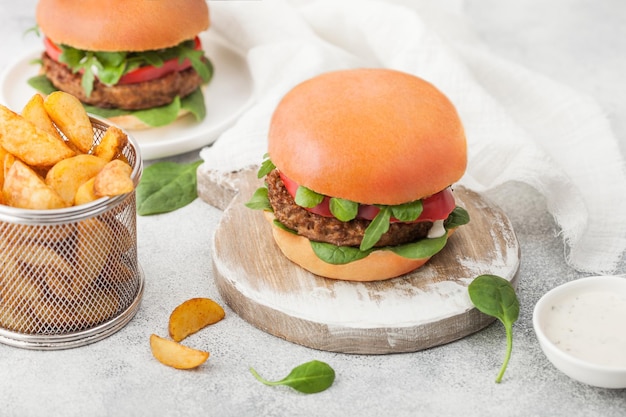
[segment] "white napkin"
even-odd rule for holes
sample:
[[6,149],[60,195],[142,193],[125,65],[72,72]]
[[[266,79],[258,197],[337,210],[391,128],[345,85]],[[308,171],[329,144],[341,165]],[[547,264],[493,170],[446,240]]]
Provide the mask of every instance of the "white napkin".
[[265,0],[234,2],[211,2],[212,28],[234,46],[246,54],[255,87],[255,104],[211,146],[202,150],[203,170],[226,173],[259,164],[266,149],[266,138],[271,115],[280,98],[297,83],[326,71],[358,67],[388,67],[417,75],[437,85],[456,105],[466,130],[469,158],[467,173],[460,182],[480,193],[510,181],[521,181],[530,184],[545,196],[548,208],[561,228],[568,250],[565,256],[572,267],[583,272],[605,273],[614,271],[626,247],[626,166],[608,121],[594,101],[542,76],[494,56],[478,42],[459,17],[428,9],[379,1],[313,1]]

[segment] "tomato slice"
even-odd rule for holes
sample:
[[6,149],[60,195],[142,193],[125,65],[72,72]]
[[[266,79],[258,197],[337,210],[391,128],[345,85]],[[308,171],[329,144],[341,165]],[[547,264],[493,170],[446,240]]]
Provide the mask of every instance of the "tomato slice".
[[[449,187],[437,193],[422,200],[423,206],[423,210],[420,216],[413,222],[442,220],[446,219],[455,207],[455,202],[453,194]],[[380,209],[374,205],[359,204],[357,218],[368,220],[373,220],[380,210]],[[327,217],[334,217],[331,212],[329,207],[330,197],[325,196],[322,202],[313,208],[305,208],[313,213]],[[289,193],[294,199],[299,185],[281,173],[279,174]],[[390,222],[399,222],[393,217]]]
[[[118,85],[138,83],[152,80],[160,78],[170,73],[183,71],[191,66],[191,62],[188,58],[179,63],[178,58],[173,58],[164,62],[162,66],[158,67],[152,66],[143,66],[138,68],[123,75],[119,80]],[[52,59],[58,62],[62,52],[60,48],[49,39],[46,36],[43,41],[46,52]],[[194,50],[202,50],[202,45],[200,40],[197,36],[194,40]]]

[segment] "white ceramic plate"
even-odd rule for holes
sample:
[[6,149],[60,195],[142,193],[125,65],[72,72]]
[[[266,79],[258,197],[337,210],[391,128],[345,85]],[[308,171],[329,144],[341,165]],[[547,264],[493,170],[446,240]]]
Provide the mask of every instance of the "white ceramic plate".
[[[155,159],[185,153],[213,143],[222,132],[232,125],[252,101],[252,80],[245,58],[209,31],[200,35],[206,54],[214,65],[214,77],[204,91],[207,113],[206,119],[198,123],[190,114],[170,125],[153,129],[130,131],[139,144],[143,159]],[[0,79],[0,101],[14,111],[21,110],[36,91],[26,83],[28,79],[37,74],[39,67],[30,63],[34,59],[38,59],[44,47],[23,56],[7,67]]]

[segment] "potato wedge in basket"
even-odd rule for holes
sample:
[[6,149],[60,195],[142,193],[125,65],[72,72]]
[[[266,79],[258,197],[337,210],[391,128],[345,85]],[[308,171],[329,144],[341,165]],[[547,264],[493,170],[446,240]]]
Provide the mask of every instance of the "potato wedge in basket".
[[114,196],[132,192],[134,189],[134,184],[131,178],[132,168],[125,162],[119,159],[115,159],[106,164],[99,173],[95,176],[94,189],[95,194],[100,197],[107,196]]
[[225,312],[223,308],[214,301],[208,298],[192,298],[184,302],[175,308],[170,315],[168,329],[170,337],[175,341],[180,341],[207,326],[218,322],[225,317]]
[[64,141],[45,131],[40,129],[26,119],[10,110],[6,107],[0,104],[0,146],[10,153],[32,167],[49,167],[64,159],[76,154]]
[[198,350],[182,345],[177,342],[163,338],[153,333],[150,337],[150,345],[153,356],[160,362],[165,365],[178,369],[192,369],[197,367],[204,363],[209,357],[209,352]]
[[110,161],[119,156],[126,145],[128,141],[128,137],[122,130],[115,126],[109,126],[99,143],[96,146],[93,152],[94,155],[104,159]]
[[49,116],[44,106],[44,100],[43,96],[39,94],[34,94],[24,107],[21,113],[22,117],[34,124],[38,128],[51,134],[59,140],[63,140],[59,132],[56,128],[52,120]]
[[58,193],[52,188],[48,186],[42,178],[29,167],[19,160],[15,160],[5,175],[2,191],[4,203],[14,207],[30,209],[54,209],[67,207],[68,205]]
[[59,91],[55,91],[46,97],[44,101],[44,107],[47,113],[54,123],[74,146],[84,153],[88,153],[91,149],[93,145],[93,130],[91,122],[87,113],[79,100],[73,95]]
[[107,163],[107,160],[98,157],[93,155],[81,154],[60,161],[51,168],[47,173],[45,180],[46,184],[55,189],[67,204],[68,206],[74,203],[76,193],[80,186],[100,172]]

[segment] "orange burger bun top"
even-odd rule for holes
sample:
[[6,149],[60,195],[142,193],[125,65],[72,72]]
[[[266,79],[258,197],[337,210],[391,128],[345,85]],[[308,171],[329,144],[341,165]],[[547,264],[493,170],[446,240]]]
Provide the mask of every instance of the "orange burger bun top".
[[430,83],[420,78],[406,73],[388,69],[352,69],[325,73],[301,83],[288,92],[279,103],[272,117],[268,138],[268,151],[272,161],[281,172],[292,180],[318,193],[366,204],[396,205],[427,197],[444,189],[461,178],[465,171],[467,162],[466,140],[463,127],[455,108],[448,98]]
[[160,1],[112,0],[108,1],[96,0],[80,0],[79,2],[67,0],[39,0],[36,11],[36,19],[39,26],[45,34],[57,44],[66,44],[75,48],[94,51],[140,51],[160,49],[174,46],[185,40],[192,39],[199,33],[207,29],[210,23],[208,6],[205,0],[174,0]]

